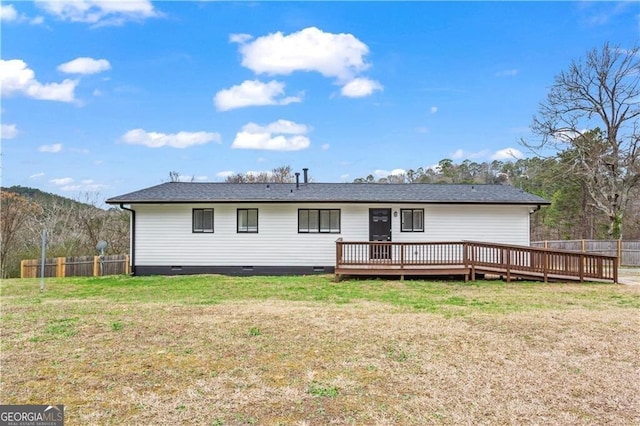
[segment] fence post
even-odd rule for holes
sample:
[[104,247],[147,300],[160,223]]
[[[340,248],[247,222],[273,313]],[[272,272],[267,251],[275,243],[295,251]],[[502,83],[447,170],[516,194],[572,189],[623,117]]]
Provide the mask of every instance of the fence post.
[[65,258],[61,257],[57,257],[59,258],[56,258],[56,277],[65,277]]
[[99,276],[99,258],[98,256],[94,256],[93,267],[93,275],[94,277]]
[[125,264],[124,271],[125,275],[129,275],[130,273],[130,266],[129,264],[130,258],[128,254],[126,255],[125,256]]
[[20,275],[21,279],[24,278],[25,278],[25,260],[21,260],[20,265]]

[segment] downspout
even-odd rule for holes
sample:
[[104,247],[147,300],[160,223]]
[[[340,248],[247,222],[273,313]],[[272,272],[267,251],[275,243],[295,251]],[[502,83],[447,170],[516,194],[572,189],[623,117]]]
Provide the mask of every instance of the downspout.
[[120,203],[120,208],[131,212],[131,275],[135,276],[135,234],[136,236],[135,229],[136,220],[135,210],[125,207],[123,203]]

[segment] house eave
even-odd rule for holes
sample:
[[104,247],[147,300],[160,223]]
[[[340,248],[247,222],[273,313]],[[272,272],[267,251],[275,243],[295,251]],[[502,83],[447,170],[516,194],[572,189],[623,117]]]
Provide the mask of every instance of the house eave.
[[451,201],[435,200],[248,200],[244,199],[240,200],[208,200],[204,199],[200,200],[112,200],[104,201],[108,204],[118,205],[123,204],[143,204],[147,205],[160,204],[313,204],[408,204],[433,204],[456,205],[509,205],[538,206],[550,205],[551,203],[547,201],[466,201],[453,200]]

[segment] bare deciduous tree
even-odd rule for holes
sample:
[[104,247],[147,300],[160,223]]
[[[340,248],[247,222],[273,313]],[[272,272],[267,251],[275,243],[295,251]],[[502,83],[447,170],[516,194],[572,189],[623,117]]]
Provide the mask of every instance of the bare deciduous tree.
[[0,222],[1,226],[0,243],[0,277],[6,278],[9,272],[8,270],[10,255],[18,242],[18,234],[27,222],[35,213],[38,205],[17,194],[5,191],[0,191]]
[[273,168],[270,172],[251,173],[253,172],[233,174],[225,179],[225,183],[290,183],[296,181],[290,165]]
[[590,50],[584,59],[572,62],[567,71],[563,71],[556,76],[546,100],[541,103],[538,115],[534,118],[532,130],[541,137],[540,143],[522,142],[527,146],[535,150],[545,147],[555,148],[560,154],[570,155],[576,165],[576,172],[581,173],[587,190],[595,207],[606,214],[610,222],[609,235],[615,238],[621,238],[623,217],[629,201],[629,195],[640,183],[640,137],[637,120],[640,115],[640,50],[637,46],[629,50],[611,46],[607,43],[600,49]]

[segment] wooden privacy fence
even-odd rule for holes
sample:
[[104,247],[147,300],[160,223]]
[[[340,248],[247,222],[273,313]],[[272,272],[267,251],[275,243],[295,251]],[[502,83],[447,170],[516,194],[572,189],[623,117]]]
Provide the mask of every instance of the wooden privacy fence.
[[608,240],[564,240],[542,241],[531,242],[531,246],[535,247],[575,251],[585,253],[590,253],[617,256],[619,260],[619,266],[640,266],[640,241]]
[[342,275],[399,275],[402,279],[406,275],[462,275],[467,279],[475,280],[477,275],[490,274],[504,276],[508,282],[515,277],[531,279],[568,281],[603,280],[618,281],[618,259],[614,256],[512,245],[468,241],[452,242],[349,242],[338,239],[336,243],[336,260],[335,273],[338,281]]
[[[61,257],[45,259],[44,277],[50,277],[92,276],[130,274],[129,255],[107,255],[103,257],[102,270],[99,256],[87,256]],[[41,259],[29,259],[21,261],[21,278],[36,278],[41,276]]]

